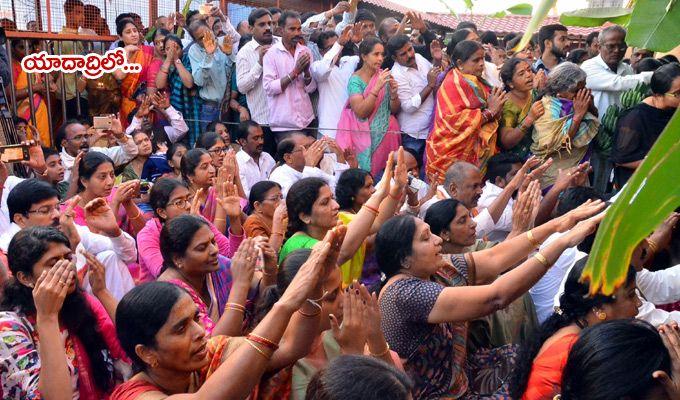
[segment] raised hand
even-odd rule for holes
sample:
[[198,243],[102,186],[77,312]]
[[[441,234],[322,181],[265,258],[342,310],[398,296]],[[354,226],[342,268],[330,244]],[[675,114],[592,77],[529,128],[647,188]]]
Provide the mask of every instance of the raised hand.
[[540,70],[534,75],[533,82],[533,88],[539,90],[543,89],[545,87],[547,80],[547,78],[544,70]]
[[603,201],[599,200],[591,201],[593,200],[588,200],[580,206],[572,210],[560,217],[554,220],[557,225],[557,232],[564,232],[571,229],[580,221],[590,217],[598,213],[604,209],[606,205]]
[[190,214],[198,216],[202,215],[201,214],[201,197],[203,193],[204,190],[205,189],[201,188],[196,191],[191,201]]
[[219,45],[220,49],[225,55],[229,55],[232,53],[233,49],[233,39],[231,35],[227,34],[227,35],[222,37]]
[[259,64],[262,65],[262,61],[264,56],[271,47],[271,45],[263,45],[258,48],[259,60]]
[[283,201],[281,201],[274,211],[273,218],[272,232],[283,232],[286,230],[288,222],[288,217],[286,203]]
[[395,186],[401,189],[405,188],[408,184],[408,173],[405,162],[404,157],[404,150],[401,145],[397,152],[397,161],[396,166],[394,172],[394,182]]
[[529,115],[528,117],[531,124],[544,115],[544,111],[545,112],[543,103],[540,100],[533,103],[530,109]]
[[512,231],[519,233],[525,232],[533,226],[540,202],[541,195],[540,184],[536,179],[528,185],[527,189],[520,193],[517,200],[513,205],[512,224]]
[[85,205],[85,217],[87,225],[90,230],[112,238],[120,236],[121,232],[114,213],[105,198],[96,198]]
[[234,255],[231,260],[231,268],[233,283],[242,287],[250,287],[254,274],[258,255],[258,251],[255,245],[255,240],[251,238],[245,238]]
[[346,234],[347,227],[340,222],[338,222],[337,226],[332,229],[333,233],[333,238],[330,249],[325,261],[324,266],[324,277],[328,276],[328,274],[338,266],[337,263],[339,255],[340,250]]
[[659,332],[662,340],[669,353],[671,362],[671,375],[662,370],[656,371],[652,374],[653,378],[659,382],[664,389],[669,399],[676,399],[680,398],[680,336],[677,322],[671,322],[670,324],[666,324],[659,327]]
[[240,199],[236,185],[233,182],[233,176],[229,175],[224,182],[220,183],[216,189],[217,194],[216,199],[218,203],[224,210],[228,218],[238,218],[241,214]]
[[385,69],[380,71],[375,85],[378,89],[378,90],[384,87],[388,82],[391,76],[391,73],[389,69]]
[[493,115],[496,119],[501,113],[505,102],[508,98],[508,93],[502,89],[498,87],[494,87],[491,92],[488,98],[487,103],[487,108]]
[[337,41],[340,45],[344,47],[351,39],[353,26],[352,25],[349,25],[345,26]]
[[363,26],[364,22],[362,21],[363,22],[356,23],[352,25],[351,36],[351,41],[356,44],[360,43],[362,40],[362,34]]
[[66,209],[62,212],[59,218],[59,230],[66,235],[69,240],[71,248],[74,252],[80,241],[80,237],[76,228],[74,221],[74,210],[75,206],[77,206],[81,199],[80,196],[77,195],[72,198],[68,200]]
[[41,146],[38,141],[32,140],[22,142],[22,144],[28,146],[29,160],[27,161],[22,161],[22,164],[26,165],[35,171],[39,174],[41,174],[46,171],[46,164],[44,154]]
[[540,164],[540,160],[536,157],[532,155],[533,156],[529,157],[508,184],[509,187],[515,190],[522,188],[522,184],[525,180],[527,173],[533,168]]
[[384,171],[383,176],[380,181],[376,187],[376,192],[373,194],[379,196],[379,198],[384,199],[388,195],[394,170],[394,152],[391,152],[388,157],[385,170]]
[[325,142],[322,140],[317,140],[307,149],[305,150],[304,155],[305,161],[305,165],[311,167],[316,167],[322,159],[324,152]]
[[601,213],[579,222],[572,228],[569,231],[564,237],[568,242],[568,246],[571,247],[577,246],[580,243],[588,236],[595,232],[598,225],[602,220],[605,216],[605,212],[601,212]]
[[216,51],[217,47],[214,34],[211,31],[207,30],[202,39],[203,46],[207,54],[212,55]]
[[135,45],[126,45],[124,48],[127,58],[127,61],[130,62],[133,58],[133,57],[139,49],[140,48]]
[[573,102],[574,108],[574,112],[575,116],[583,117],[588,111],[591,99],[591,90],[584,88],[579,90],[574,98]]
[[348,146],[343,152],[344,157],[346,162],[350,167],[351,168],[358,168],[358,160],[356,154],[352,148]]
[[97,295],[107,290],[105,278],[105,267],[93,254],[81,249],[80,253],[85,257],[87,264],[83,270],[88,273],[87,275],[93,294],[98,297]]
[[329,314],[333,334],[340,347],[343,354],[363,354],[366,342],[366,328],[363,323],[364,312],[366,307],[363,302],[357,284],[352,284],[344,295],[343,300],[343,318],[341,327],[336,315]]
[[[123,183],[119,186],[114,195],[111,203],[114,205],[119,205],[128,203],[133,201],[137,196],[139,192],[140,182],[139,180],[132,180]],[[114,215],[118,211],[116,207],[112,207]]]
[[138,118],[142,119],[146,117],[148,117],[153,101],[153,97],[150,95],[145,95],[143,98],[141,103],[135,115]]
[[[434,88],[438,76],[442,71],[441,67],[439,66],[433,66],[430,70],[427,75],[427,82],[428,86]],[[434,43],[436,42],[431,42]]]
[[525,182],[527,182],[527,184],[532,180],[540,180],[540,179],[548,168],[552,165],[553,161],[551,157],[546,160],[544,160],[542,164],[535,168],[529,173],[527,174]]
[[297,76],[305,71],[309,68],[311,60],[309,53],[305,52],[304,52],[297,58],[293,72],[293,74]]
[[419,13],[413,12],[411,12],[411,15],[410,20],[412,29],[420,31],[421,33],[427,30],[427,27],[422,17]]
[[36,281],[35,286],[32,292],[38,320],[45,318],[58,318],[58,315],[63,305],[64,300],[76,278],[76,267],[70,260],[60,259],[49,270],[43,271]]

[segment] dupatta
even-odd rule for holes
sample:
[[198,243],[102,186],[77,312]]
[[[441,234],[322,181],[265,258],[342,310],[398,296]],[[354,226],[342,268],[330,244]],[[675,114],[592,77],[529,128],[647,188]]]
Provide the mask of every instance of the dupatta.
[[[379,91],[374,108],[370,116],[364,120],[359,119],[352,110],[348,99],[341,113],[337,128],[336,141],[340,148],[344,149],[351,148],[357,155],[371,148],[372,144],[371,133],[371,125],[387,93],[386,86],[383,86]],[[383,132],[381,142],[373,144],[375,149],[371,157],[370,171],[376,177],[385,167],[390,151],[395,150],[400,146],[400,135],[394,133],[400,133],[400,129],[396,118],[390,114],[386,132]],[[362,95],[365,98],[369,96],[376,84],[379,73],[375,73],[368,84]]]
[[[128,126],[127,118],[129,114],[137,105],[133,95],[141,83],[149,81],[149,69],[154,59],[153,47],[144,45],[141,45],[132,59],[127,62],[139,64],[143,67],[141,73],[128,73],[125,78],[121,81],[120,87],[122,96],[120,108],[121,122],[124,128]],[[156,87],[154,81],[149,87]]]
[[482,111],[486,106],[491,87],[486,81],[475,76],[461,73],[458,69],[452,68],[446,76],[437,92],[433,128],[426,142],[427,174],[444,176],[448,167],[457,161],[465,161],[481,167],[485,165],[486,160],[498,152],[496,144],[498,122],[494,120],[483,124]]

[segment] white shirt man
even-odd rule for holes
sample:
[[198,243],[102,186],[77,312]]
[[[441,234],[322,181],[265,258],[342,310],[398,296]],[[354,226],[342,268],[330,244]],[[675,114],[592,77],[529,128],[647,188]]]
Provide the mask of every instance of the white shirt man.
[[331,188],[333,193],[335,190],[336,179],[334,175],[329,175],[317,167],[313,167],[305,166],[302,172],[299,171],[286,164],[282,164],[274,169],[268,179],[281,185],[283,197],[286,198],[288,191],[293,184],[302,179],[312,177],[320,178],[326,181]]
[[[269,117],[269,112],[267,104],[267,98],[263,86],[262,74],[263,70],[260,61],[259,48],[262,47],[254,38],[239,50],[236,59],[237,86],[240,93],[245,93],[251,118],[251,119],[261,125],[268,125]],[[278,37],[273,37],[272,45],[276,43],[280,40]]]
[[[126,142],[120,141],[118,146],[108,147],[90,147],[88,151],[91,152],[99,152],[104,154],[111,158],[115,166],[117,167],[125,164],[132,160],[138,153],[138,149],[131,137],[126,136]],[[75,158],[68,153],[62,148],[60,156],[65,169],[64,181],[69,181]]]
[[[164,126],[164,130],[170,142],[174,143],[182,139],[188,131],[189,129],[181,113],[175,109],[170,105],[167,109],[163,110],[163,114],[170,124],[169,126]],[[135,116],[126,130],[126,134],[131,135],[135,130],[142,129],[142,119]]]
[[603,59],[601,54],[584,62],[580,67],[587,73],[586,83],[586,87],[592,90],[595,105],[599,112],[600,121],[611,104],[620,105],[620,97],[623,91],[635,88],[639,83],[649,83],[653,72],[643,72],[639,74],[635,74],[632,68],[627,64],[620,62],[616,72],[612,71]]
[[336,65],[337,58],[340,57],[343,48],[337,41],[326,53],[321,60],[313,62],[310,69],[313,79],[317,82],[319,93],[319,98],[317,108],[318,112],[319,132],[324,135],[332,138],[336,138],[336,130],[340,117],[341,113],[347,102],[348,98],[347,85],[358,64],[359,60],[359,56],[349,56],[341,57],[338,64]]
[[425,99],[421,99],[420,93],[428,84],[427,74],[433,67],[429,61],[419,54],[415,52],[415,59],[417,68],[408,67],[395,62],[391,70],[392,76],[398,84],[398,95],[401,102],[401,110],[398,116],[399,123],[402,131],[415,139],[425,140],[429,133],[429,127],[434,109],[434,93],[428,95]]
[[[514,199],[510,199],[506,205],[499,219],[496,223],[494,228],[487,236],[488,241],[501,241],[505,240],[512,229],[512,223]],[[496,185],[487,180],[483,189],[481,196],[478,201],[477,210],[482,210],[488,208],[497,198],[503,192],[503,188]]]
[[257,161],[250,155],[243,150],[240,150],[236,155],[236,159],[238,163],[241,182],[246,195],[249,196],[251,187],[258,182],[269,179],[272,170],[276,164],[272,156],[265,152],[261,152]]
[[[487,208],[486,208],[478,212],[475,209],[471,210],[476,226],[476,237],[479,239],[483,239],[496,228],[496,224],[494,224],[493,219]],[[439,185],[436,194],[429,200],[422,205],[418,214],[418,216],[422,219],[431,205],[441,200],[450,199],[451,196],[443,185]]]

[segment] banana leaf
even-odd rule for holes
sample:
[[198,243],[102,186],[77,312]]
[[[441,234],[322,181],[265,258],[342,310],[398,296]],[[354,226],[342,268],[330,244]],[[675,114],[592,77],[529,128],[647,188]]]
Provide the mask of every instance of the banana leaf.
[[620,7],[603,7],[601,8],[593,8],[577,10],[569,12],[562,13],[560,17],[560,22],[567,26],[592,27],[598,27],[603,25],[604,23],[609,22],[621,25],[626,25],[629,21],[633,10]]
[[609,295],[624,283],[634,248],[661,223],[680,203],[680,186],[678,182],[678,166],[680,166],[680,109],[674,115],[642,163],[625,186],[617,201],[608,209],[607,214],[600,226],[586,267],[580,279],[590,281],[591,294],[601,293]]
[[533,8],[532,4],[525,3],[521,3],[504,10],[499,11],[493,14],[489,15],[489,17],[496,18],[502,18],[510,14],[515,15],[531,15]]
[[676,0],[637,0],[628,25],[628,34],[626,38],[629,45],[661,52],[668,52],[680,44],[680,1]]
[[557,0],[541,0],[537,7],[532,10],[534,10],[530,21],[520,41],[513,50],[515,52],[522,51],[520,50],[524,49],[531,39],[532,34],[540,27],[543,21],[548,14],[551,8],[555,5]]

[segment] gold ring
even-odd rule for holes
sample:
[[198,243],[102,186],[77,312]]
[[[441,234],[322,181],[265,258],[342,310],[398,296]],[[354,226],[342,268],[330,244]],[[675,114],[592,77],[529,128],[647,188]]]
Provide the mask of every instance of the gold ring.
[[245,259],[249,262],[253,261],[252,260],[252,257],[248,257]]
[[59,280],[59,283],[63,285],[67,284],[66,283],[65,281]]

